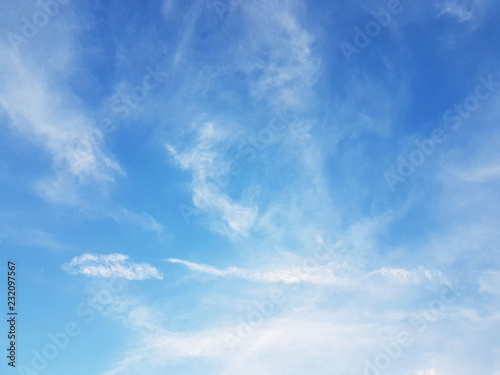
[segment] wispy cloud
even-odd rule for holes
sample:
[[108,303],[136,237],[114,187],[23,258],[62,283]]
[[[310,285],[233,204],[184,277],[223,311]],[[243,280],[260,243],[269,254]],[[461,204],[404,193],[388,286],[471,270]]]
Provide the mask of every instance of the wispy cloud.
[[192,199],[195,206],[207,212],[219,217],[233,230],[244,236],[253,225],[258,213],[257,207],[240,202],[236,202],[210,180],[224,174],[229,173],[230,163],[218,152],[221,143],[229,137],[228,132],[213,123],[206,123],[199,129],[195,145],[192,149],[180,152],[171,144],[164,145],[169,153],[181,168],[191,171],[192,179],[190,186],[192,193]]
[[129,260],[128,255],[118,254],[101,255],[99,254],[83,254],[83,255],[75,257],[69,262],[64,264],[62,267],[67,273],[85,275],[90,277],[113,278],[124,278],[130,280],[143,280],[153,278],[162,279],[162,277],[156,268],[146,263],[135,263]]
[[[268,1],[270,2],[259,2],[259,7],[249,3],[244,7],[246,12],[245,37],[241,42],[245,46],[240,46],[240,50],[246,51],[247,56],[239,61],[241,70],[256,78],[249,81],[250,93],[256,98],[268,102],[272,107],[290,110],[297,110],[306,108],[311,98],[312,88],[318,78],[320,61],[312,52],[315,37],[301,24],[298,15],[302,6],[299,2],[288,2],[285,7],[283,3]],[[255,56],[261,56],[264,58],[255,60]]]
[[108,208],[100,211],[96,209],[94,209],[95,214],[104,217],[108,217],[114,220],[119,223],[137,226],[142,228],[145,230],[152,231],[158,233],[165,233],[167,230],[165,226],[161,223],[157,221],[154,217],[149,214],[144,212],[140,213],[133,212],[129,210],[119,206],[118,207]]
[[3,239],[7,239],[17,245],[31,247],[40,248],[48,250],[56,250],[56,251],[69,249],[69,246],[61,242],[52,234],[39,229],[31,228],[24,228],[2,227],[0,225],[0,243]]
[[[116,204],[107,204],[108,192],[115,182],[117,177],[126,175],[118,161],[107,149],[103,135],[94,122],[92,116],[78,97],[70,93],[69,88],[60,82],[57,77],[51,74],[51,70],[42,70],[28,59],[0,45],[0,50],[6,71],[0,78],[0,111],[4,111],[8,119],[8,124],[24,142],[32,144],[46,153],[51,161],[51,165],[31,182],[31,191],[51,204],[77,208],[83,212],[98,217],[109,217],[120,223],[135,225],[158,232],[163,230],[163,226],[146,213],[135,213]],[[54,58],[60,59],[57,64],[69,64],[74,57],[70,46],[63,44],[61,53]]]
[[454,18],[459,22],[464,22],[473,19],[473,13],[471,9],[471,6],[467,6],[464,1],[452,1],[448,0],[437,5],[440,11],[439,16],[445,15],[450,16]]
[[[232,276],[257,282],[268,283],[283,283],[287,284],[306,283],[320,285],[326,285],[347,286],[361,283],[368,278],[378,274],[388,281],[397,284],[409,284],[418,285],[426,282],[439,283],[443,284],[448,283],[448,279],[439,271],[428,270],[420,266],[416,269],[410,270],[406,269],[385,267],[369,272],[362,273],[349,266],[345,263],[341,264],[332,262],[322,265],[316,265],[308,267],[291,266],[287,267],[275,267],[271,270],[252,270],[236,267],[230,267],[226,269],[221,269],[208,265],[195,263],[179,259],[170,258],[166,262],[182,264],[191,270],[219,277]],[[306,263],[303,259],[302,264]]]
[[500,179],[500,165],[494,165],[487,167],[482,167],[466,171],[457,172],[457,176],[462,180],[466,182],[475,182],[482,183],[496,180]]
[[54,172],[53,176],[39,183],[36,188],[42,196],[53,202],[67,203],[75,198],[67,198],[73,193],[64,193],[66,188],[70,189],[79,184],[94,184],[101,186],[114,181],[114,176],[123,173],[117,161],[105,151],[101,132],[97,128],[83,113],[72,108],[82,106],[75,98],[67,95],[65,87],[54,87],[52,80],[36,67],[21,59],[11,51],[3,50],[2,53],[7,71],[3,77],[0,92],[3,109],[8,113],[12,126],[27,140],[43,147],[52,157]]
[[286,268],[269,271],[255,271],[236,267],[232,267],[222,270],[216,268],[208,265],[194,263],[178,259],[168,259],[168,262],[183,264],[191,270],[200,272],[216,276],[223,277],[230,275],[236,277],[258,282],[271,283],[275,283],[279,282],[288,284],[303,283],[308,283],[322,285],[346,285],[351,281],[345,276],[346,270],[346,265],[331,263],[324,266],[319,266],[311,267],[306,271],[297,267],[296,269],[290,268]]
[[[258,373],[266,374],[267,369],[272,368],[280,373],[297,374],[307,371],[305,364],[307,362],[309,370],[318,373],[326,366],[330,367],[334,362],[338,370],[348,371],[358,358],[358,353],[365,350],[370,345],[375,345],[377,340],[369,330],[370,324],[365,322],[360,324],[353,323],[346,315],[329,318],[325,316],[274,319],[259,330],[253,338],[244,341],[244,351],[234,353],[229,347],[229,333],[238,327],[231,325],[212,327],[190,332],[179,332],[165,331],[160,326],[143,333],[138,345],[128,353],[108,371],[103,375],[127,375],[148,369],[154,372],[157,367],[166,368],[179,361],[195,361],[207,359],[214,360],[221,363],[217,373],[227,375],[234,373],[248,375]],[[321,361],[312,363],[303,359],[312,357]],[[290,361],[291,356],[297,360]]]
[[500,296],[500,292],[499,288],[500,282],[500,270],[492,270],[490,271],[486,271],[481,274],[479,280],[479,292],[491,294]]
[[443,283],[447,282],[447,278],[443,274],[441,271],[434,271],[428,270],[422,267],[418,267],[417,269],[410,270],[399,268],[382,267],[384,268],[373,271],[372,274],[377,274],[382,276],[389,280],[393,281],[397,283],[408,284],[420,284],[427,281],[435,281]]

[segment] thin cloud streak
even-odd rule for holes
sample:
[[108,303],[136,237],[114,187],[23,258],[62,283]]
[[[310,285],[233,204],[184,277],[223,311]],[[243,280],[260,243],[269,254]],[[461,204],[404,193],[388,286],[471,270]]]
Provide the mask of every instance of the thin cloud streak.
[[271,271],[253,270],[235,267],[230,267],[224,270],[208,265],[195,263],[179,259],[171,258],[166,262],[181,264],[191,270],[219,277],[232,276],[252,281],[266,283],[283,283],[288,284],[305,283],[321,285],[351,286],[359,283],[367,278],[379,275],[388,281],[398,284],[408,284],[417,285],[426,282],[433,282],[447,284],[449,280],[439,271],[434,271],[428,270],[422,267],[412,270],[385,267],[369,272],[364,273],[359,277],[353,277],[354,272],[346,263],[342,264],[331,262],[325,265],[304,268],[295,267],[276,269]]

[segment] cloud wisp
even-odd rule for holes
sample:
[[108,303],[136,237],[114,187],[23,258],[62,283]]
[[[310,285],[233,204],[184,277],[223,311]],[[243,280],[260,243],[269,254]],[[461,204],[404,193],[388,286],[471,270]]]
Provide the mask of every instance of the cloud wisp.
[[110,254],[106,255],[98,254],[86,254],[75,257],[69,262],[63,265],[63,270],[71,274],[78,274],[85,275],[89,277],[112,278],[123,278],[129,280],[161,279],[163,278],[156,268],[146,263],[135,263],[129,260],[128,255],[118,254]]
[[236,267],[229,267],[226,269],[220,269],[209,265],[196,263],[174,258],[169,258],[166,262],[181,264],[187,267],[189,270],[199,272],[218,277],[222,277],[231,276],[256,282],[267,283],[278,283],[293,284],[302,283],[318,285],[352,286],[361,282],[367,278],[372,278],[377,275],[381,276],[386,280],[395,284],[399,284],[418,285],[427,282],[446,284],[449,282],[442,272],[433,270],[428,270],[421,266],[414,269],[408,269],[385,267],[368,272],[360,273],[345,263],[340,264],[335,262],[329,262],[323,265],[316,265],[308,267],[292,267],[294,266],[276,268],[272,270],[253,270]]

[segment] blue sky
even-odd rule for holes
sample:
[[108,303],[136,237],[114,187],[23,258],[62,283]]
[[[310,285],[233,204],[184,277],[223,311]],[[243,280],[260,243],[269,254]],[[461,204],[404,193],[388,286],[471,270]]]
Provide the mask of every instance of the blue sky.
[[500,131],[499,6],[494,0],[382,1],[179,1],[0,1],[0,197],[0,245],[3,264],[15,259],[18,270],[18,332],[16,369],[3,365],[4,373],[38,375],[234,374],[423,375],[500,375],[500,277],[499,244]]

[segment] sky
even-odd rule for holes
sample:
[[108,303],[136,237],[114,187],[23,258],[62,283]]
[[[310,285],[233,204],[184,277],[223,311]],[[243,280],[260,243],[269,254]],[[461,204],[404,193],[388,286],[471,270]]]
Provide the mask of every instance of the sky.
[[500,375],[500,199],[500,133],[499,2],[492,0],[381,1],[267,0],[150,0],[144,1],[0,0],[0,241],[2,272],[8,273],[7,261],[16,263],[16,318],[15,367],[8,365],[7,314],[2,320],[2,373],[27,375],[300,374],[329,375]]

